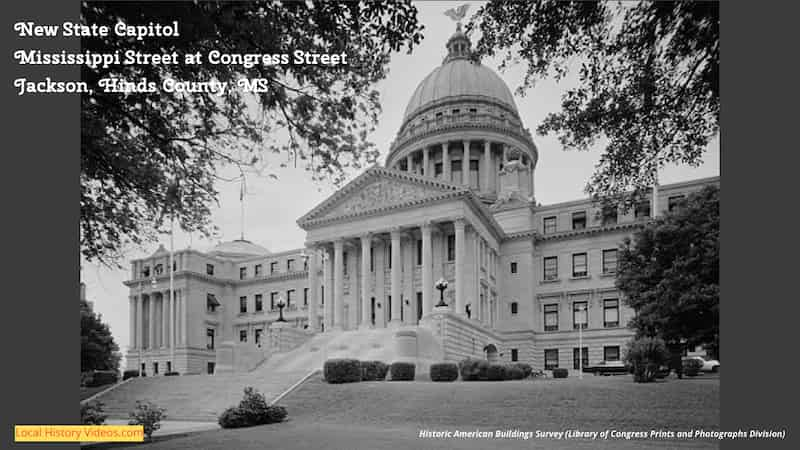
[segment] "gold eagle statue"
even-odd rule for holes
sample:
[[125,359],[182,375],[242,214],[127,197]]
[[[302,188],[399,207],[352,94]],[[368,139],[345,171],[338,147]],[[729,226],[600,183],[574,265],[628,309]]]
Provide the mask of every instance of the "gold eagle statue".
[[452,8],[444,12],[445,15],[449,17],[453,20],[459,22],[464,18],[469,7],[469,4],[464,4],[456,8]]

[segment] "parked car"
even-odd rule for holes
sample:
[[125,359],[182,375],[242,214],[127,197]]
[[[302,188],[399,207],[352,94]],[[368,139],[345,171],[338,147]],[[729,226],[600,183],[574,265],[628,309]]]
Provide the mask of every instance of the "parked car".
[[720,361],[711,359],[706,359],[700,356],[689,356],[684,358],[681,360],[685,361],[689,359],[694,359],[699,361],[702,365],[700,369],[701,372],[710,372],[715,373],[719,371],[720,367]]
[[602,361],[594,365],[590,365],[583,368],[583,372],[588,373],[592,373],[596,375],[604,375],[625,374],[629,373],[629,369],[623,361]]

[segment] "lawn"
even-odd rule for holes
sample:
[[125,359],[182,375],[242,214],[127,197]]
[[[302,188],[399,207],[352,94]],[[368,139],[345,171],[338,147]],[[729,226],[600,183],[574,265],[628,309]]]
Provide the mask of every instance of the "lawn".
[[572,429],[599,431],[610,429],[630,431],[705,429],[719,429],[719,378],[677,379],[648,384],[634,384],[629,376],[607,377],[588,376],[581,380],[576,378],[493,382],[367,382],[337,385],[327,384],[318,377],[312,378],[281,402],[290,414],[286,423],[236,430],[218,430],[165,439],[147,446],[153,448],[299,449],[303,448],[350,449],[429,448],[433,449],[538,448],[678,448],[717,447],[718,441],[647,440],[598,440],[504,439],[420,439],[419,430],[479,430],[562,431]]

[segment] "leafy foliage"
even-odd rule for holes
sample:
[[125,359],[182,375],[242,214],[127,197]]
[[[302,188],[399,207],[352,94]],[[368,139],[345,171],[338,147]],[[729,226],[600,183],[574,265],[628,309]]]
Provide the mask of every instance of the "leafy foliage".
[[488,379],[488,372],[489,364],[487,360],[467,358],[459,362],[459,368],[462,380],[465,381],[475,381]]
[[563,368],[553,368],[552,371],[553,378],[567,378],[569,373],[567,369]]
[[81,423],[85,425],[104,425],[107,416],[104,412],[104,403],[97,401],[89,401],[91,402],[82,403],[80,411],[81,417]]
[[281,422],[287,417],[287,412],[285,408],[281,406],[268,404],[264,396],[252,387],[246,387],[244,391],[244,396],[238,406],[228,408],[219,417],[218,422],[222,428],[239,428]]
[[687,358],[682,361],[683,372],[688,376],[693,377],[698,375],[703,365],[700,361],[694,358]]
[[[158,233],[167,231],[166,220],[172,216],[183,230],[213,234],[215,230],[209,221],[210,207],[217,199],[215,184],[221,168],[235,165],[243,177],[246,172],[264,173],[275,165],[268,155],[286,157],[282,165],[300,160],[314,179],[342,183],[347,171],[374,162],[379,152],[366,138],[376,125],[381,106],[374,84],[384,78],[391,51],[411,50],[421,37],[416,8],[405,0],[378,2],[276,2],[259,0],[244,2],[157,2],[145,8],[131,2],[82,2],[81,23],[113,26],[120,21],[130,25],[179,22],[179,38],[122,39],[117,36],[82,38],[82,50],[98,53],[132,50],[143,53],[178,53],[180,65],[130,65],[103,67],[82,66],[82,78],[93,91],[81,97],[81,209],[80,230],[81,254],[87,259],[116,264],[124,247],[154,240]],[[257,65],[211,64],[205,57],[213,49],[225,54],[290,54],[298,48],[313,53],[346,54],[348,65]],[[265,79],[266,90],[253,94],[231,88],[222,96],[207,92],[193,93],[166,92],[160,88],[163,79],[205,82],[213,80],[233,84],[242,79]],[[135,82],[145,79],[159,86],[154,92],[106,93],[98,83],[109,77]],[[203,58],[202,65],[184,65],[183,56],[199,52]]]
[[459,375],[459,372],[457,364],[450,362],[445,362],[441,363],[435,363],[430,365],[429,373],[431,381],[440,381],[449,382],[457,380]]
[[390,366],[380,361],[362,361],[360,362],[362,373],[361,381],[384,381],[387,375]]
[[395,362],[390,365],[391,381],[413,381],[415,378],[415,364],[406,362]]
[[548,115],[537,130],[541,135],[555,133],[564,147],[585,150],[602,141],[606,148],[585,190],[595,198],[622,203],[624,209],[632,206],[653,183],[657,168],[669,163],[698,165],[709,142],[718,132],[719,112],[719,5],[715,2],[691,2],[687,1],[589,2],[546,0],[531,2],[492,0],[477,12],[468,27],[482,32],[476,47],[477,55],[502,55],[501,69],[519,62],[527,65],[526,75],[517,93],[523,94],[540,79],[551,76],[558,80],[575,71],[579,86],[567,91],[562,98],[561,111]]
[[102,322],[102,317],[94,312],[90,304],[84,300],[80,300],[81,316],[81,372],[87,372],[97,370],[107,370],[118,371],[120,356],[118,346],[115,342],[107,324]]
[[658,336],[670,344],[684,343],[690,348],[699,345],[709,345],[716,356],[719,352],[719,188],[711,186],[689,196],[676,210],[649,224],[634,234],[633,239],[626,238],[619,254],[616,285],[624,295],[624,302],[636,311],[636,316],[629,325],[635,329],[638,336]]
[[158,407],[155,403],[149,402],[137,401],[135,410],[130,413],[129,425],[142,425],[143,427],[144,435],[146,440],[150,440],[153,433],[161,427],[161,421],[167,418],[164,408]]
[[630,340],[625,358],[626,362],[630,365],[633,371],[634,381],[639,382],[651,382],[655,380],[659,373],[661,366],[665,364],[669,358],[669,353],[663,340],[659,338],[645,337],[641,337]]
[[341,383],[358,382],[362,380],[362,371],[360,361],[356,359],[328,359],[323,366],[323,375],[325,380],[329,383]]

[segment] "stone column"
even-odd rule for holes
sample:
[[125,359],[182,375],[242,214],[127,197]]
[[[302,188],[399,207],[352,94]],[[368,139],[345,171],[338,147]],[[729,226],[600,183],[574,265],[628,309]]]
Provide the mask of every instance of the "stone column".
[[169,301],[168,299],[169,293],[167,290],[166,294],[162,294],[161,307],[161,331],[160,348],[167,348],[168,324],[167,316],[168,310],[168,305]]
[[317,311],[319,299],[319,279],[318,275],[319,265],[319,252],[316,246],[313,246],[308,249],[309,254],[308,258],[309,295],[307,308],[308,320],[308,326],[310,331],[314,332],[318,331],[317,321],[318,311]]
[[370,318],[371,306],[369,289],[370,267],[371,233],[360,236],[361,246],[361,257],[362,261],[361,266],[362,271],[361,276],[361,297],[362,307],[361,328],[370,328],[372,324]]
[[391,296],[392,308],[390,322],[390,327],[395,327],[401,325],[401,308],[403,307],[401,297],[402,297],[401,284],[402,252],[400,230],[396,228],[391,230]]
[[449,143],[445,141],[442,145],[443,154],[442,158],[443,170],[443,179],[448,182],[451,182],[451,171],[449,153]]
[[416,291],[414,289],[414,276],[416,260],[416,238],[410,237],[406,240],[405,245],[401,244],[404,254],[403,292],[405,292],[405,299],[409,303],[408,314],[404,316],[405,322],[411,324],[416,323],[417,309]]
[[412,154],[409,154],[407,157],[407,172],[409,173],[413,173],[413,158]]
[[421,224],[422,238],[422,272],[423,316],[431,312],[433,305],[433,298],[432,291],[433,287],[432,270],[432,241],[431,237],[432,231],[432,225],[428,222]]
[[470,141],[463,141],[462,166],[462,184],[468,186],[470,185]]
[[490,182],[491,162],[491,144],[488,140],[484,142],[484,153],[483,157],[484,161],[483,166],[483,171],[481,174],[480,188],[484,191],[489,191]]
[[326,248],[324,251],[325,256],[324,267],[324,276],[325,302],[323,310],[325,329],[326,332],[332,330],[333,326],[333,299],[334,295],[333,270],[333,258],[330,249]]
[[432,174],[430,170],[429,148],[429,147],[425,147],[423,150],[423,175],[431,178]]
[[181,342],[183,346],[188,346],[188,334],[187,330],[188,320],[188,309],[187,298],[185,298],[183,290],[179,291],[180,309],[181,309],[180,316]]
[[466,223],[463,218],[458,218],[454,221],[455,229],[455,265],[454,269],[455,273],[455,312],[464,316],[466,307],[465,276],[465,227]]
[[137,348],[136,345],[136,309],[137,297],[132,295],[133,296],[129,296],[129,349],[133,349]]
[[[174,291],[172,299],[170,303],[170,338],[170,348],[175,349],[177,342],[177,297]],[[173,355],[173,366],[175,364]]]
[[343,329],[344,312],[343,289],[343,247],[344,243],[342,239],[337,239],[334,243],[334,251],[333,300],[333,321],[334,319],[333,328],[339,331]]
[[382,239],[377,242],[374,253],[374,262],[375,284],[374,295],[376,299],[376,303],[381,305],[380,308],[380,314],[376,314],[376,326],[379,328],[385,328],[387,320],[386,313],[388,306],[386,302],[385,295],[384,251],[386,246]]

